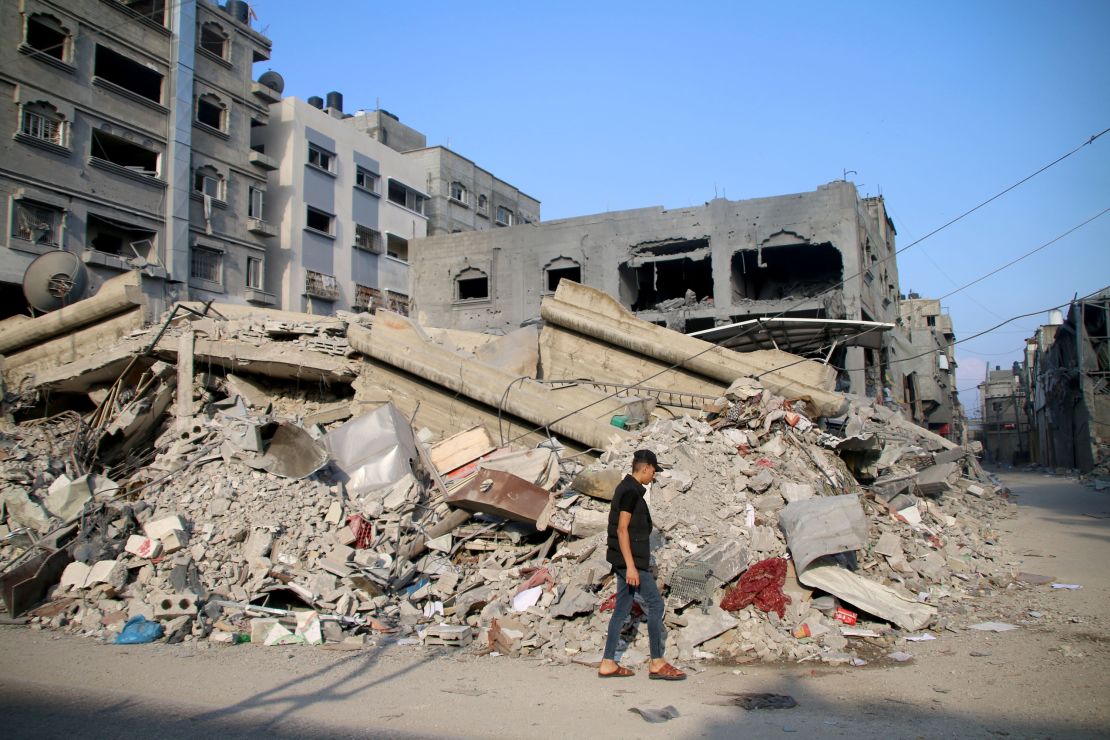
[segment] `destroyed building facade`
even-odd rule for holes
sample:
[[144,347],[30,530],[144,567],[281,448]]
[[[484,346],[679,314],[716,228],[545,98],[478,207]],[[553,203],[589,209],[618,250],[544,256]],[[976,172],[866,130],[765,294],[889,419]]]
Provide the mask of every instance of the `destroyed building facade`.
[[[446,328],[506,332],[539,315],[541,299],[553,293],[563,278],[603,290],[643,319],[688,333],[750,319],[776,315],[893,323],[898,317],[898,276],[894,257],[895,229],[881,197],[861,198],[852,182],[836,181],[811,192],[739,201],[716,199],[703,206],[676,209],[648,208],[599,214],[489,231],[432,236],[422,242],[413,257],[414,300],[422,323]],[[883,348],[847,347],[837,346],[829,362],[844,369],[842,387],[874,397],[882,391],[886,354]]]
[[255,211],[265,189],[267,159],[250,148],[251,130],[267,123],[267,105],[279,96],[271,88],[253,81],[253,64],[270,58],[271,41],[250,27],[248,4],[230,1],[225,9],[203,0],[168,3],[156,0],[46,2],[6,0],[0,4],[0,27],[10,53],[0,79],[5,136],[0,137],[0,217],[7,226],[0,258],[0,281],[6,283],[4,316],[26,311],[20,284],[27,266],[41,253],[62,249],[76,255],[93,274],[90,287],[136,267],[165,284],[170,300],[187,290],[196,298],[243,302],[261,269],[272,234]]
[[1065,319],[1058,310],[1026,343],[1023,379],[1028,390],[1027,405],[1031,427],[1030,446],[1033,461],[1049,467],[1075,468],[1086,474],[1096,470],[1105,473],[1110,461],[1110,317],[1110,288],[1072,303]]
[[966,442],[966,428],[963,410],[958,397],[956,380],[955,335],[951,318],[942,308],[939,300],[923,298],[912,292],[907,297],[899,300],[900,328],[890,336],[894,347],[892,358],[899,366],[897,375],[902,379],[902,400],[907,414],[917,423],[956,442]]
[[992,371],[988,365],[985,381],[978,386],[980,403],[980,433],[984,451],[984,463],[1013,465],[1029,461],[1029,420],[1026,403],[1028,390],[1025,384],[1020,363],[1015,362],[1012,369],[1003,370],[997,364]]

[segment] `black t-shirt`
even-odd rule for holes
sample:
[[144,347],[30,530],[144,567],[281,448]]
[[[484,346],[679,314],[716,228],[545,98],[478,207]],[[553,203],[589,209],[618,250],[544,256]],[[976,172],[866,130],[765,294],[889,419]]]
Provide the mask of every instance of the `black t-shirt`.
[[647,503],[644,499],[646,488],[630,475],[626,476],[615,489],[608,522],[607,561],[617,569],[624,571],[625,561],[620,551],[617,536],[617,529],[620,512],[628,512],[632,515],[628,528],[633,559],[638,569],[647,570],[650,562],[649,545],[652,522]]

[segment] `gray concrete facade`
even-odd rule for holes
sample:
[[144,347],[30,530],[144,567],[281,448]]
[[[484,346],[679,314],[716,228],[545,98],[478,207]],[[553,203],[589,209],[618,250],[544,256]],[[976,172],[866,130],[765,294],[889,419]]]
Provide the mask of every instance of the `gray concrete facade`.
[[[6,227],[0,245],[0,280],[14,289],[4,291],[3,315],[26,311],[18,286],[29,263],[43,252],[62,249],[79,256],[91,272],[93,285],[136,266],[164,285],[165,300],[184,297],[187,284],[195,297],[243,302],[248,254],[265,255],[268,236],[250,228],[247,200],[249,186],[265,184],[265,172],[250,162],[250,126],[265,123],[267,101],[253,94],[252,64],[269,58],[270,42],[246,23],[205,0],[114,2],[103,0],[0,0],[0,35],[8,51],[0,72],[0,162],[0,218]],[[197,266],[203,267],[203,282],[194,279]],[[200,169],[213,178],[197,180]],[[195,249],[206,249],[198,264]],[[209,192],[208,204],[198,187]]]
[[920,298],[911,293],[911,297],[899,300],[900,326],[892,340],[891,363],[895,368],[894,376],[902,378],[901,387],[893,390],[912,421],[956,442],[965,442],[966,428],[963,410],[958,398],[956,380],[955,335],[951,318],[942,308],[939,300]]
[[[648,208],[600,214],[494,230],[432,236],[418,244],[413,257],[413,297],[418,318],[427,325],[478,331],[506,332],[537,316],[541,299],[552,292],[563,277],[606,291],[642,318],[687,332],[782,312],[789,316],[894,322],[898,317],[898,278],[894,255],[895,230],[881,198],[861,198],[852,182],[836,181],[805,193],[738,201],[716,199],[702,206],[674,209]],[[855,347],[839,350],[832,362],[843,369],[844,387],[876,397],[882,389],[884,352]],[[817,294],[842,283],[823,297]]]

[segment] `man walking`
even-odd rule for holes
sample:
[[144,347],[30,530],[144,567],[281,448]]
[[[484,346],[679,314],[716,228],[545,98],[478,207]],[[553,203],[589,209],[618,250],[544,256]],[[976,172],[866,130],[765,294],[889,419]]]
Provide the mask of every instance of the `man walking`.
[[623,625],[629,615],[636,595],[640,595],[647,609],[650,650],[649,679],[682,680],[687,675],[664,660],[665,636],[663,624],[665,605],[649,567],[649,545],[652,523],[648,505],[644,498],[646,486],[654,480],[659,464],[655,454],[649,450],[639,450],[634,453],[631,474],[626,476],[615,489],[609,514],[607,560],[612,566],[617,582],[615,606],[609,625],[603,657],[597,674],[602,678],[631,676],[635,673],[614,660]]

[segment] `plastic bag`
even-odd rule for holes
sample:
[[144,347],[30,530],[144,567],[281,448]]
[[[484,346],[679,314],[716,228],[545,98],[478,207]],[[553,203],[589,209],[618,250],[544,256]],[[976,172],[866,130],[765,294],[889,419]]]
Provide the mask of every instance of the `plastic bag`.
[[116,637],[115,644],[142,644],[149,643],[162,637],[164,633],[164,629],[161,623],[146,620],[143,616],[139,615],[128,620],[120,634]]

